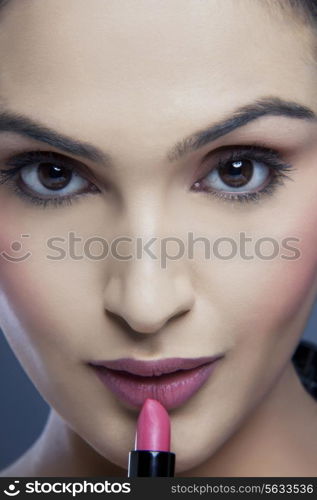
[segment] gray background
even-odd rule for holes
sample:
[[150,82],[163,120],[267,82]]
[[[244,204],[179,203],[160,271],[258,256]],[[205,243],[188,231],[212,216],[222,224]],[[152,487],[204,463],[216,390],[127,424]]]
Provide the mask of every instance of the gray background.
[[[0,400],[1,404],[0,419],[0,470],[12,462],[26,450],[33,443],[44,427],[48,414],[49,409],[20,366],[0,330]],[[302,338],[311,342],[317,345],[317,303],[313,310]]]

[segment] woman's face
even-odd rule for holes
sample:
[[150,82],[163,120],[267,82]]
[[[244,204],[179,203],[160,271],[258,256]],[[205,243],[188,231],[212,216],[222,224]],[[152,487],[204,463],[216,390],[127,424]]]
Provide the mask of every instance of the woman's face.
[[[208,459],[236,430],[277,381],[298,343],[316,293],[317,124],[308,112],[296,117],[288,103],[296,103],[317,113],[316,70],[310,50],[314,38],[308,27],[295,23],[288,14],[259,1],[175,0],[171,2],[111,0],[50,0],[10,1],[1,14],[0,51],[0,80],[1,112],[23,116],[77,142],[77,151],[72,143],[35,135],[35,130],[4,118],[0,136],[1,168],[12,168],[12,157],[20,156],[21,173],[0,186],[1,258],[0,325],[20,362],[40,392],[73,429],[106,459],[126,468],[128,451],[133,447],[135,426],[139,408],[124,402],[102,384],[89,362],[127,358],[154,360],[173,357],[191,358],[222,355],[212,375],[190,399],[170,411],[172,426],[172,449],[177,453],[177,472],[185,471]],[[234,128],[231,122],[193,149],[189,139],[183,154],[174,146],[195,133],[229,119],[241,107],[250,114]],[[198,242],[180,258],[160,258],[163,238],[172,238],[166,249],[168,256],[178,255],[181,240],[188,250],[189,232],[211,243],[211,258],[206,258],[204,244]],[[132,259],[119,258],[114,253],[102,258],[102,240],[109,243],[119,237],[131,238],[116,247],[120,256],[134,255]],[[75,195],[72,203],[40,205],[25,196],[46,199]],[[144,242],[157,238],[150,251],[135,259],[135,240]],[[287,101],[285,107],[270,107],[269,99]],[[62,169],[53,182],[52,161]],[[281,173],[280,165],[291,164],[294,170]],[[26,195],[22,197],[13,189],[17,183]],[[42,157],[24,154],[31,151],[43,151]],[[67,181],[67,165],[75,172]],[[264,100],[255,111],[255,101]],[[244,252],[240,242],[246,237]]]

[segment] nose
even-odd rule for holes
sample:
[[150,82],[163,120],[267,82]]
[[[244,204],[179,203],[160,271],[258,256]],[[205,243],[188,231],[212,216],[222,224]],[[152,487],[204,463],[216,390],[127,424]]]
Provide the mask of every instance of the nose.
[[185,273],[176,275],[167,268],[162,270],[156,261],[152,264],[140,261],[131,263],[120,276],[112,274],[107,284],[104,295],[104,303],[106,311],[116,318],[120,323],[124,323],[136,332],[146,334],[156,333],[169,321],[191,310],[194,303],[194,295],[192,286]]

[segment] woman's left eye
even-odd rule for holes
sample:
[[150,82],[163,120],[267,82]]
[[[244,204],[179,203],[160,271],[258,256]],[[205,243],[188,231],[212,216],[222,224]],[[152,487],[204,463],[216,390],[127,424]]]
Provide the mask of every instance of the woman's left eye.
[[225,165],[213,170],[207,177],[205,183],[218,190],[228,190],[228,188],[233,188],[236,192],[248,190],[258,189],[268,178],[270,171],[268,166],[259,162],[247,159],[248,160],[243,160],[228,162]]
[[76,170],[77,162],[66,158],[54,152],[41,152],[33,151],[18,156],[10,160],[9,165],[15,165],[10,169],[2,169],[0,172],[0,183],[9,182],[16,194],[32,203],[45,206],[49,204],[58,205],[66,204],[71,204],[74,198],[88,192],[99,192],[98,188]]
[[219,160],[215,167],[210,170],[208,174],[201,179],[195,182],[193,186],[194,191],[204,191],[219,198],[240,201],[257,200],[264,194],[272,194],[278,184],[283,184],[282,180],[290,177],[285,173],[290,171],[294,168],[280,159],[276,151],[260,147],[250,147],[232,150]]

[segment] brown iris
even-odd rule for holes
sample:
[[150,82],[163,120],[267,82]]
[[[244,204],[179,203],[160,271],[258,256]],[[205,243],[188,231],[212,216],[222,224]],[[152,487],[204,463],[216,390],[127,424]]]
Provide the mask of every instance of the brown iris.
[[240,160],[238,161],[229,162],[220,168],[219,169],[219,176],[224,183],[232,187],[240,187],[246,184],[251,180],[253,173],[253,163],[249,160]]
[[71,170],[49,162],[41,162],[38,168],[38,175],[39,179],[44,186],[48,189],[52,190],[56,190],[61,189],[67,186],[71,179],[73,174]]

